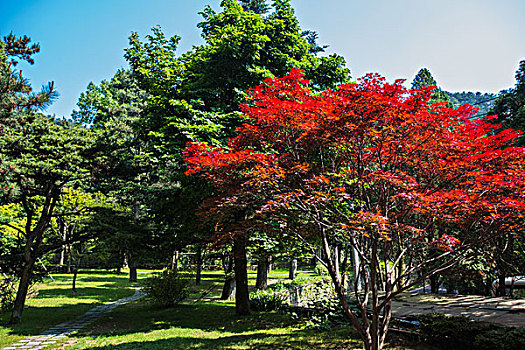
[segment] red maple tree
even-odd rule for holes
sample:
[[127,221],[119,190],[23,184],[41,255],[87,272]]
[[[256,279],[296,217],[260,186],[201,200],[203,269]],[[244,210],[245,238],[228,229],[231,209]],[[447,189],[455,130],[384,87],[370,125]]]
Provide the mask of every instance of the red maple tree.
[[[391,84],[377,74],[366,75],[355,84],[341,85],[336,89],[313,94],[300,71],[292,70],[288,76],[267,80],[250,92],[251,102],[241,107],[246,121],[226,148],[213,148],[202,143],[190,144],[185,153],[189,166],[188,173],[207,177],[220,191],[211,208],[223,224],[222,234],[245,237],[250,228],[267,220],[277,220],[282,228],[306,241],[309,235],[319,237],[326,259],[317,258],[327,267],[345,314],[360,333],[367,349],[379,349],[383,347],[391,316],[391,300],[399,293],[421,282],[424,278],[445,270],[464,257],[465,248],[490,239],[502,232],[522,230],[525,205],[525,150],[511,145],[521,133],[514,130],[497,131],[500,126],[490,123],[490,117],[472,120],[473,108],[468,106],[453,110],[442,104],[427,105],[433,88],[410,90],[402,86],[402,80]],[[333,246],[349,246],[360,261],[355,267],[353,293],[361,312],[356,314],[349,307],[341,276],[332,258]]]

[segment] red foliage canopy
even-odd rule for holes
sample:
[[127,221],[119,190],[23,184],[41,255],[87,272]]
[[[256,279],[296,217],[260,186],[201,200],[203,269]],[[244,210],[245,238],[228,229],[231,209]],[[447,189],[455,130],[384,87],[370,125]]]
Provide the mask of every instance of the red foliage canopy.
[[525,204],[525,149],[511,146],[520,135],[519,131],[509,129],[498,132],[500,126],[490,122],[494,117],[472,119],[473,107],[448,108],[442,104],[428,105],[432,89],[426,88],[413,91],[402,86],[402,80],[391,84],[377,74],[370,74],[351,84],[317,94],[311,92],[300,71],[292,70],[288,76],[267,80],[250,92],[251,102],[242,106],[245,122],[238,130],[238,136],[228,142],[228,148],[214,148],[202,143],[191,143],[184,154],[189,166],[187,174],[199,174],[211,180],[220,192],[222,208],[235,205],[251,215],[263,209],[272,212],[294,207],[305,212],[321,211],[331,224],[344,231],[377,234],[388,240],[394,232],[415,238],[425,236],[425,231],[439,223],[453,226],[456,231],[442,232],[443,236],[432,238],[435,245],[450,249],[457,241],[454,232],[492,232],[496,230],[519,230],[521,226]]

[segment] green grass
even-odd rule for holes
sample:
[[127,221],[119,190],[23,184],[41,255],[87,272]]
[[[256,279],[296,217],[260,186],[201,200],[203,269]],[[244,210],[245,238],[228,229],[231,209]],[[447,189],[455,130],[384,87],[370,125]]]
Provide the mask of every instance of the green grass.
[[[27,308],[23,311],[22,323],[14,326],[7,326],[10,314],[6,313],[0,313],[0,348],[31,335],[36,335],[53,326],[73,319],[81,315],[97,305],[128,296],[133,294],[137,283],[132,284],[128,282],[128,276],[124,274],[120,275],[98,271],[94,272],[87,272],[80,273],[77,279],[77,295],[71,291],[72,279],[72,274],[54,274],[55,283],[48,278],[36,286],[39,296],[29,299],[26,303]],[[139,274],[139,278],[144,277]]]
[[[248,317],[235,317],[234,312],[234,302],[216,300],[196,301],[203,293],[209,291],[208,297],[218,297],[222,291],[223,275],[221,271],[205,271],[200,286],[192,286],[191,299],[173,308],[163,309],[144,299],[117,308],[90,326],[64,339],[63,343],[55,344],[54,348],[67,349],[227,349],[362,349],[362,344],[355,332],[347,328],[324,331],[306,329],[304,321],[292,320],[291,315],[272,312],[254,312]],[[131,295],[138,284],[129,284],[127,274],[118,275],[96,271],[79,274],[76,295],[71,292],[71,275],[56,275],[54,284],[47,280],[39,286],[39,296],[28,301],[29,308],[24,311],[23,323],[14,327],[5,326],[9,315],[0,313],[0,348],[31,335],[35,335],[57,324],[73,319],[99,304]],[[273,270],[269,276],[270,282],[288,278],[287,270]],[[320,278],[307,271],[302,271],[299,276],[314,281]],[[255,283],[256,271],[249,271],[250,286]],[[139,279],[146,278],[147,274],[139,274]]]
[[292,321],[289,315],[274,313],[254,313],[250,316],[241,318],[234,316],[234,302],[215,302],[183,303],[171,309],[160,309],[146,302],[140,302],[127,305],[117,309],[90,329],[84,330],[71,337],[67,349],[217,349],[334,349],[361,348],[361,344],[356,335],[348,330],[340,329],[332,332],[308,330]]

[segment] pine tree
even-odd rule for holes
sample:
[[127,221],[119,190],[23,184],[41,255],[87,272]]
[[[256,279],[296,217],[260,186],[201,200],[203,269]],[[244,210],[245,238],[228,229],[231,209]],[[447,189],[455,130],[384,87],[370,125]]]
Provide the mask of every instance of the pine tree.
[[[497,122],[503,123],[504,127],[521,130],[525,130],[525,60],[521,60],[520,64],[515,76],[516,82],[515,87],[501,92],[495,102],[493,108],[489,113],[497,115]],[[521,146],[525,145],[525,137],[522,137],[518,143]]]
[[437,83],[430,72],[427,68],[423,68],[419,70],[412,82],[412,89],[420,89],[424,87],[433,86],[436,88],[433,92],[432,97],[429,101],[429,104],[444,102],[448,102],[446,103],[450,106],[452,105],[448,96],[442,89],[437,86]]

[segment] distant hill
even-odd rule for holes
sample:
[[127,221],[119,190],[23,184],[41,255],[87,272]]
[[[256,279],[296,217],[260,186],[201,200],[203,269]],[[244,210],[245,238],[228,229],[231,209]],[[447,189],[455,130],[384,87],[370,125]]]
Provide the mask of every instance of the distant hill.
[[456,108],[466,103],[474,106],[480,108],[476,116],[484,116],[488,114],[488,112],[492,106],[497,95],[493,93],[469,92],[446,92],[455,109]]

